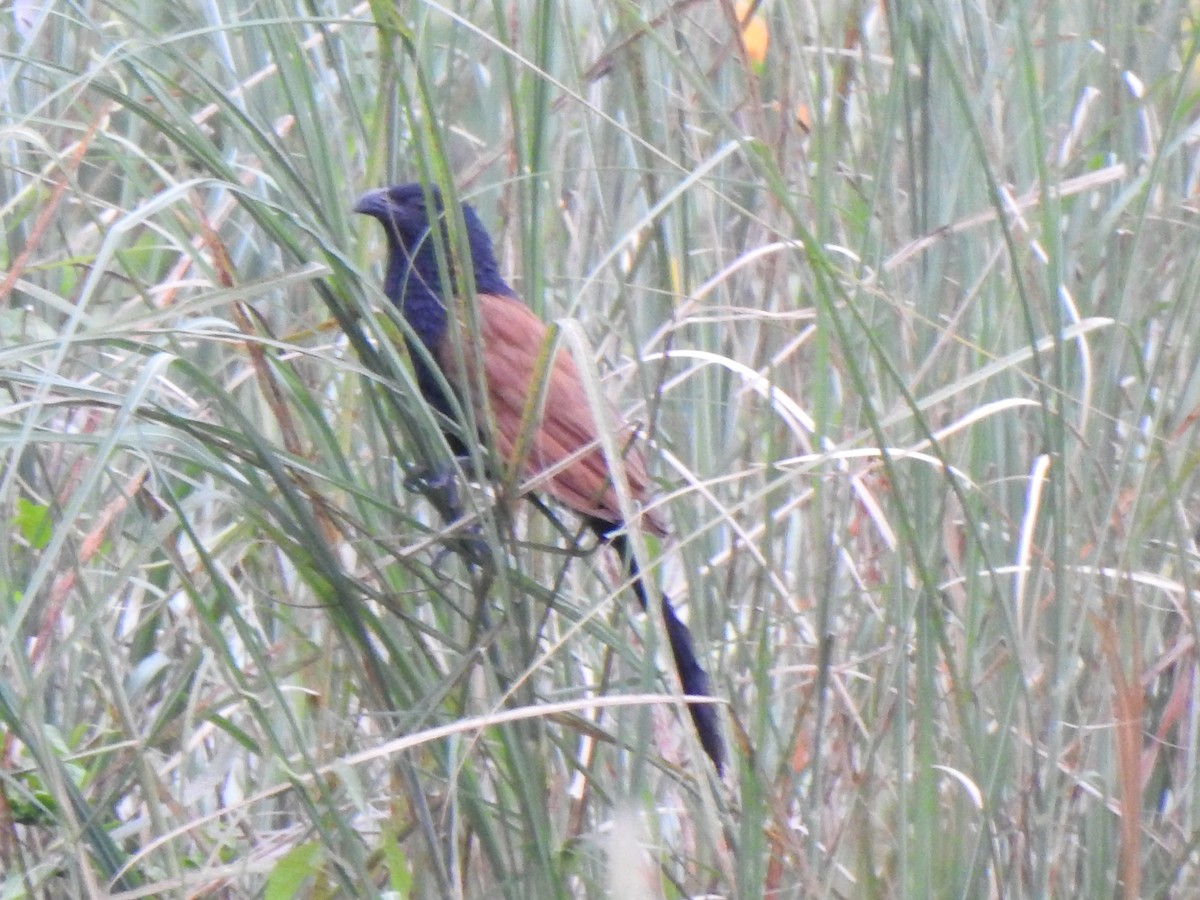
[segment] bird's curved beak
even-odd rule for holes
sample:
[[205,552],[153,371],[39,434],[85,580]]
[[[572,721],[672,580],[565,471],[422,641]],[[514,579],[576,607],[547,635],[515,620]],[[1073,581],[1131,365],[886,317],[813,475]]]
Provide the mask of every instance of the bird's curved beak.
[[389,201],[386,189],[376,189],[363,194],[356,202],[353,208],[353,212],[380,218],[384,216],[389,208]]

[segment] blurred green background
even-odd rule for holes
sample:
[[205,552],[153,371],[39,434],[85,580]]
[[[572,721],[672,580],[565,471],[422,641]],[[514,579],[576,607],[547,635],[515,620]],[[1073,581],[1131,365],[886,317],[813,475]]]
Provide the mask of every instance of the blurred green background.
[[[1198,489],[1197,46],[1189,3],[725,2],[197,2],[13,0],[0,8],[0,449],[0,897],[1169,897],[1200,891],[1196,600]],[[382,233],[349,210],[362,190],[409,179],[439,182],[479,208],[512,283],[537,312],[596,353],[589,378],[640,426],[672,539],[649,546],[652,576],[685,610],[719,699],[733,759],[721,781],[698,751],[652,620],[640,615],[610,553],[589,553],[568,513],[460,479],[462,496],[493,557],[475,568],[456,552],[458,531],[405,479],[415,466],[451,466],[435,421],[416,393],[396,316],[381,295]]]

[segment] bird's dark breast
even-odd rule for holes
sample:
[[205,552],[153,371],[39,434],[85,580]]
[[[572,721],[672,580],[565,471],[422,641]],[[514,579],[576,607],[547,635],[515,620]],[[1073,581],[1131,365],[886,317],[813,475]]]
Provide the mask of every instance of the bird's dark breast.
[[[422,396],[439,413],[454,421],[455,405],[443,388],[442,380],[426,360],[431,357],[437,365],[441,347],[448,330],[448,312],[438,290],[439,285],[436,277],[428,278],[409,258],[406,265],[390,264],[385,293],[396,303],[415,336],[406,342]],[[447,438],[455,454],[466,454],[466,448],[460,437],[448,431]],[[393,260],[400,254],[409,255],[399,247],[393,249]]]
[[441,378],[423,361],[420,349],[412,341],[408,341],[408,350],[413,363],[419,389],[423,397],[434,410],[460,426],[459,431],[443,430],[452,454],[464,457],[468,452],[468,448],[461,435],[461,425],[455,412],[456,406],[444,391]]

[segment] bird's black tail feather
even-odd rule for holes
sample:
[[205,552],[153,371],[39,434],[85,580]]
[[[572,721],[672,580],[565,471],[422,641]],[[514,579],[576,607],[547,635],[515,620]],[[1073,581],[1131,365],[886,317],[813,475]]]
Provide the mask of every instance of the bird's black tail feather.
[[[661,600],[661,610],[676,668],[684,694],[692,696],[712,696],[708,676],[696,658],[691,633],[687,627],[678,617],[665,592]],[[725,754],[716,705],[708,703],[689,703],[688,708],[702,746],[713,762],[719,775],[723,773]],[[626,567],[635,593],[643,609],[648,610],[648,593],[626,535],[609,533],[613,528],[612,524],[596,521],[594,526],[601,539],[609,543],[620,555]]]

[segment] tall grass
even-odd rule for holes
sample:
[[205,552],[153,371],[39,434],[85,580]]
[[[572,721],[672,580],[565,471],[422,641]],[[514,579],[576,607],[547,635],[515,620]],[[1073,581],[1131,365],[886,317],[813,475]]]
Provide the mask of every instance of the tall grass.
[[[0,323],[0,896],[891,897],[1184,896],[1200,888],[1197,853],[1196,585],[1198,367],[1196,43],[1188,4],[758,3],[769,46],[722,2],[235,4],[116,0],[105,5],[10,5],[0,53],[3,247]],[[419,178],[475,203],[525,301],[596,357],[587,379],[642,425],[672,539],[642,547],[654,577],[685,609],[721,701],[733,759],[720,781],[692,738],[652,619],[641,618],[612,558],[589,549],[570,516],[477,478],[487,447],[456,463],[414,384],[400,320],[380,294],[382,235],[349,212],[362,189]],[[454,522],[435,473],[450,473],[468,520]]]

